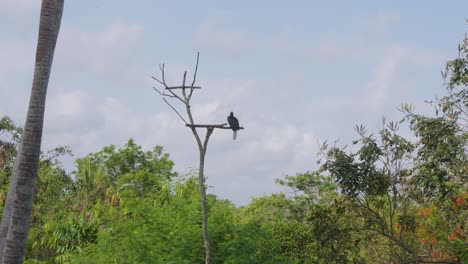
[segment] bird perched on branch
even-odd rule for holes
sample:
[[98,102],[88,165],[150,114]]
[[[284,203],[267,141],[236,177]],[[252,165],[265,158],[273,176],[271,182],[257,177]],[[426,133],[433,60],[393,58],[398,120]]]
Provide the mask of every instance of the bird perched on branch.
[[241,129],[240,128],[238,119],[235,117],[234,116],[233,112],[231,112],[229,116],[227,118],[228,124],[229,122],[230,127],[233,131],[233,140],[236,140],[237,130]]

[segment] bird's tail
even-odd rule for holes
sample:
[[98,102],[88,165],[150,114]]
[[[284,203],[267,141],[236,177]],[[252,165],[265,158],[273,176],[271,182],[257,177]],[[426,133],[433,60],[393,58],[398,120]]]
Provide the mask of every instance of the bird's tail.
[[236,140],[237,133],[236,129],[234,132],[233,130],[233,140]]

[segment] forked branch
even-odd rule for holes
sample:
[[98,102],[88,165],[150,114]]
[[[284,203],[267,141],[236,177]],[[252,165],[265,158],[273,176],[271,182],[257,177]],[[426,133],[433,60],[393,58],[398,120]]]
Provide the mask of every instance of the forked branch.
[[[151,77],[165,87],[163,91],[153,87],[159,94],[165,103],[169,105],[184,123],[188,128],[189,126],[196,140],[199,151],[200,162],[198,180],[199,189],[201,197],[202,213],[202,230],[205,249],[205,264],[211,264],[211,243],[208,232],[208,215],[204,171],[204,159],[205,157],[209,139],[215,128],[228,129],[227,124],[203,125],[195,124],[191,110],[190,100],[195,89],[201,89],[201,87],[195,85],[198,69],[199,57],[199,53],[197,53],[197,59],[192,83],[190,86],[186,86],[187,71],[184,72],[181,86],[168,86],[165,80],[165,64],[159,65],[159,67],[161,74],[161,80],[155,77]],[[181,115],[166,99],[166,97],[171,98],[176,98],[184,104],[188,118],[188,123]],[[207,128],[206,135],[203,144],[196,128]],[[175,93],[180,89],[181,93]],[[187,95],[186,89],[190,90]]]

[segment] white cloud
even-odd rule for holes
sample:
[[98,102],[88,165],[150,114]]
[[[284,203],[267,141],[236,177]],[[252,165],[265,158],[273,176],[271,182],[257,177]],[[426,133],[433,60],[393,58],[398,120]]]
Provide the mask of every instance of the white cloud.
[[276,184],[274,180],[286,174],[293,174],[311,169],[313,165],[312,161],[317,150],[315,137],[312,132],[302,127],[289,124],[272,124],[267,120],[258,117],[249,121],[253,124],[238,132],[238,139],[234,142],[231,138],[231,131],[224,132],[216,130],[210,145],[206,160],[206,173],[208,177],[208,184],[214,186],[214,192],[224,198],[232,199],[241,204],[246,204],[252,196],[257,196],[274,191],[282,191],[281,187]]
[[255,154],[260,152],[271,153],[278,153],[282,152],[289,147],[300,137],[299,133],[295,127],[288,125],[288,126],[279,128],[275,127],[266,128],[260,138],[258,142],[253,142],[251,152]]
[[[192,112],[195,119],[196,116],[196,121],[194,121],[198,123],[209,122],[215,122],[216,113],[219,109],[220,103],[217,99],[216,101],[209,103],[196,105],[194,106]],[[187,115],[182,115],[185,116]]]
[[394,44],[394,48],[401,50],[402,55],[402,59],[404,59],[404,62],[410,64],[409,66],[412,67],[424,68],[431,67],[438,67],[442,68],[446,61],[451,58],[446,54],[441,54],[434,50],[428,48],[422,47],[418,47],[413,45],[407,44]]
[[79,90],[75,90],[65,93],[52,95],[48,101],[47,106],[47,110],[50,114],[49,113],[49,117],[53,119],[61,118],[65,119],[74,118],[78,118],[82,116],[85,112],[86,106],[86,101],[88,101],[88,96]]
[[401,51],[397,49],[389,52],[383,59],[379,64],[376,69],[374,78],[367,84],[368,94],[368,98],[366,98],[370,104],[374,107],[381,105],[382,101],[386,99],[391,88],[392,82],[395,77],[396,68],[397,68],[401,52]]
[[101,31],[95,32],[84,31],[76,28],[64,28],[60,34],[56,54],[56,62],[60,68],[64,67],[70,71],[80,71],[90,73],[112,78],[116,76],[127,76],[134,73],[133,62],[136,58],[144,31],[142,25],[128,25],[115,21]]

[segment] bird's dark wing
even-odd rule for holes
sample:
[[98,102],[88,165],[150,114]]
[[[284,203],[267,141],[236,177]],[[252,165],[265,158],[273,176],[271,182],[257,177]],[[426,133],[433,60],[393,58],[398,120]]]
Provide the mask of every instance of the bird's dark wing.
[[232,116],[229,116],[228,118],[228,122],[230,126],[233,130],[238,130],[239,128],[239,122],[237,118]]
[[235,117],[233,117],[233,123],[232,127],[236,128],[234,129],[239,129],[239,122],[237,118]]
[[230,127],[233,127],[233,117],[229,116],[228,116],[227,120]]

